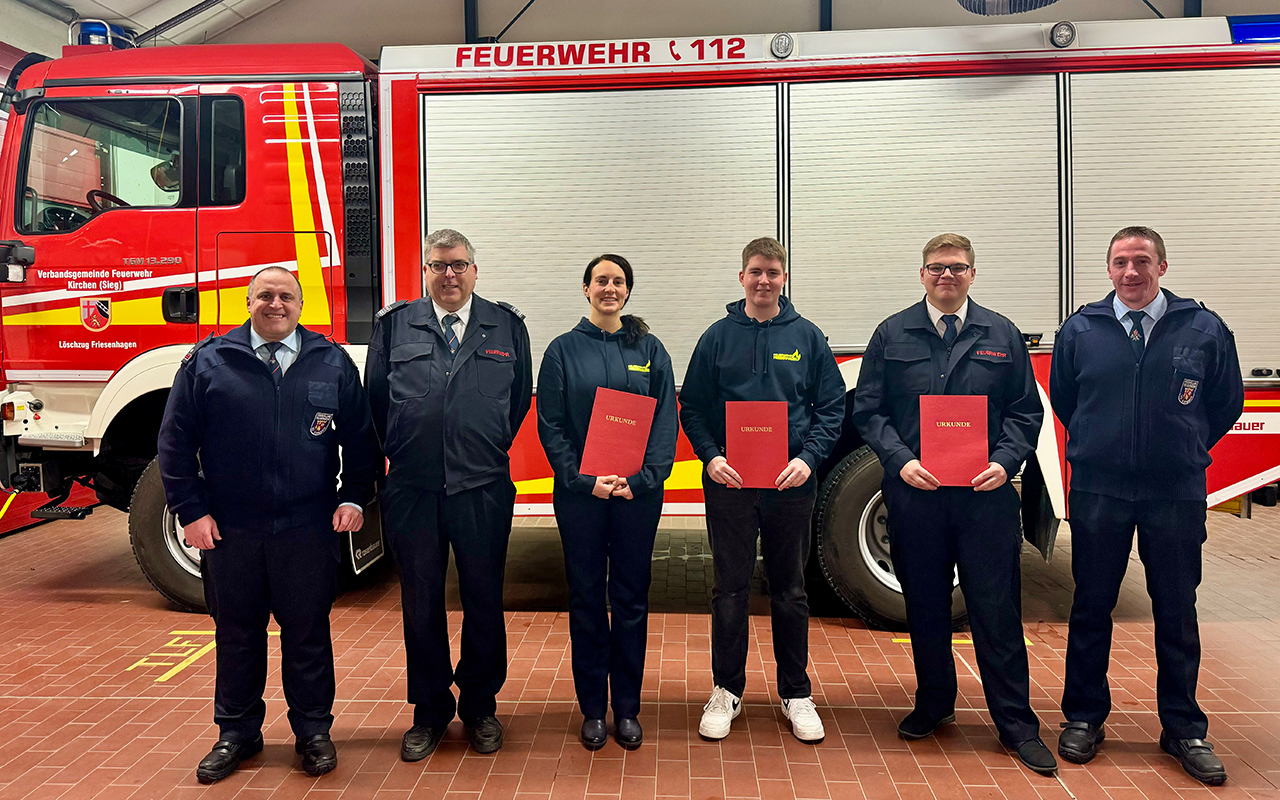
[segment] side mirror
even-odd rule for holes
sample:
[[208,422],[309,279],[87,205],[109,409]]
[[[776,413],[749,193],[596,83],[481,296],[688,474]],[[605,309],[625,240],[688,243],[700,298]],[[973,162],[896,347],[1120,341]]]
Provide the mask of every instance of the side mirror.
[[24,283],[26,279],[26,268],[35,264],[35,251],[34,247],[26,245],[19,241],[0,241],[0,283]]

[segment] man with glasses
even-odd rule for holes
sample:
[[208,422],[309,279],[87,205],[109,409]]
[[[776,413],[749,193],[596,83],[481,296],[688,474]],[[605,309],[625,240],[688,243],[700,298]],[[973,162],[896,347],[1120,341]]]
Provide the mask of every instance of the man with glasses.
[[[1057,771],[1056,761],[1039,736],[1040,722],[1030,706],[1028,661],[1021,621],[1020,574],[1021,531],[1019,498],[1010,481],[1034,450],[1044,415],[1025,342],[1013,322],[971,301],[967,294],[976,277],[973,246],[965,236],[944,233],[925,244],[920,278],[927,297],[884,321],[876,330],[864,354],[851,417],[864,440],[874,449],[885,469],[882,490],[887,509],[892,562],[903,591],[917,679],[915,707],[897,726],[901,738],[921,740],[955,719],[956,669],[951,646],[951,601],[956,568],[970,618],[974,650],[988,708],[1001,740],[1030,770],[1047,775]],[[982,395],[987,397],[988,467],[972,477],[971,486],[944,486],[920,463],[920,395]]]
[[1168,266],[1164,241],[1153,229],[1135,226],[1119,230],[1108,245],[1107,270],[1115,290],[1102,300],[1085,305],[1062,324],[1055,341],[1050,381],[1052,407],[1068,433],[1067,458],[1072,469],[1069,502],[1075,589],[1070,619],[1062,710],[1066,719],[1057,750],[1064,759],[1083,764],[1094,758],[1111,705],[1107,676],[1111,642],[1112,619],[1136,534],[1153,611],[1161,747],[1179,760],[1186,772],[1208,785],[1224,783],[1226,769],[1205,740],[1209,721],[1195,700],[1201,649],[1195,607],[1201,575],[1201,549],[1206,536],[1206,468],[1211,461],[1208,451],[1231,429],[1243,410],[1244,388],[1233,335],[1218,316],[1192,300],[1175,296],[1158,285]]
[[[368,351],[366,378],[375,425],[390,464],[383,500],[388,541],[400,567],[408,679],[408,700],[414,707],[413,727],[403,736],[401,758],[411,762],[427,758],[435,749],[456,712],[465,725],[473,750],[492,754],[503,745],[502,727],[496,717],[496,697],[506,678],[507,652],[502,590],[515,493],[510,477],[508,450],[532,402],[532,378],[529,336],[521,312],[508,304],[491,302],[473,294],[478,269],[472,244],[459,232],[443,228],[426,237],[423,276],[427,297],[393,304],[379,312]],[[446,621],[445,586],[450,547],[457,567],[463,617],[460,661],[453,669]]]

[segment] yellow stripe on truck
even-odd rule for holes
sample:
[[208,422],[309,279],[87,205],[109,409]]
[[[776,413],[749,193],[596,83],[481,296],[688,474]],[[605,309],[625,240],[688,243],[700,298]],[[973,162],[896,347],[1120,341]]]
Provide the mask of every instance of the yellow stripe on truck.
[[283,87],[284,117],[291,204],[298,269],[297,274],[303,290],[304,303],[300,321],[304,325],[310,324],[331,325],[328,295],[324,282],[317,242],[317,233],[311,201],[309,184],[302,147],[303,136],[299,117],[296,84],[286,83]]
[[[127,300],[113,300],[111,306],[111,325],[166,325],[162,310],[161,295],[150,297],[138,298]],[[81,326],[79,305],[73,307],[38,311],[5,316],[5,325],[56,325]]]
[[[699,459],[675,462],[671,474],[664,484],[664,489],[669,491],[675,490],[698,489],[702,488],[701,477],[703,466]],[[549,477],[514,482],[518,494],[525,495],[551,494],[554,486],[554,479]]]

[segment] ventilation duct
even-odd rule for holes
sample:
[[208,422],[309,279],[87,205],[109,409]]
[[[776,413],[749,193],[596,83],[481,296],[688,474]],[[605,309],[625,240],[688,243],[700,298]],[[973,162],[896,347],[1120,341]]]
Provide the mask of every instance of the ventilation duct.
[[1007,15],[1027,12],[1043,8],[1053,4],[1059,0],[958,0],[959,4],[967,10],[973,13],[986,16]]

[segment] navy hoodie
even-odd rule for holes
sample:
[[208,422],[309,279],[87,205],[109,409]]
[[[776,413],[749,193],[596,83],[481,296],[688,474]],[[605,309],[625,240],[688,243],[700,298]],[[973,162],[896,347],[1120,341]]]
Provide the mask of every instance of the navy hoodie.
[[845,384],[824,335],[818,327],[801,316],[786,297],[781,297],[779,315],[762,323],[745,314],[745,299],[726,305],[727,316],[712,324],[702,336],[693,353],[680,396],[682,426],[698,458],[705,464],[725,451],[725,401],[785,401],[788,405],[789,429],[789,458],[799,457],[814,470],[829,456],[840,434],[845,408]]
[[1135,357],[1123,326],[1113,311],[1114,291],[1103,300],[1085,305],[1063,323],[1055,339],[1050,379],[1050,396],[1053,409],[1068,432],[1067,451],[1072,489],[1127,500],[1160,499],[1205,500],[1206,494],[1205,468],[1212,462],[1208,450],[1229,432],[1243,410],[1244,388],[1233,335],[1218,317],[1197,303],[1163,290],[1168,302],[1167,311],[1155,324],[1140,359]]
[[637,475],[625,476],[634,497],[661,489],[673,466],[677,435],[676,400],[671,359],[656,335],[646,335],[633,345],[625,343],[623,331],[606,333],[584,317],[576,327],[552,341],[542,358],[537,385],[538,434],[554,472],[557,486],[581,493],[592,493],[596,476],[579,474],[578,468],[586,440],[597,387],[601,387],[653,397],[657,402],[643,467]]

